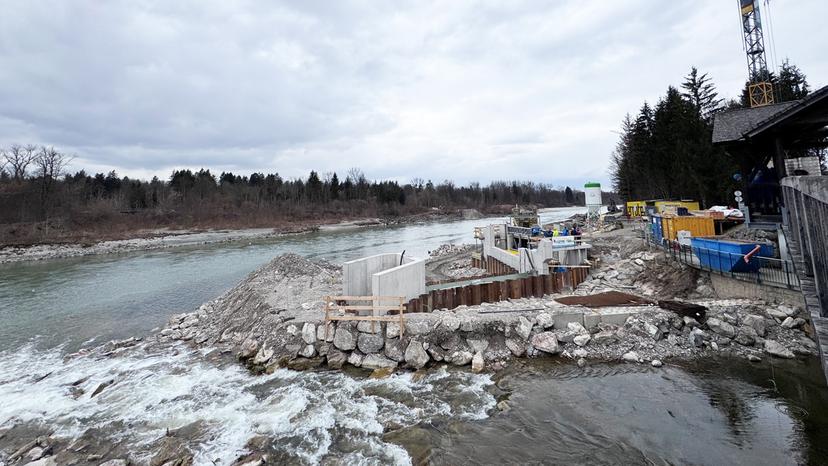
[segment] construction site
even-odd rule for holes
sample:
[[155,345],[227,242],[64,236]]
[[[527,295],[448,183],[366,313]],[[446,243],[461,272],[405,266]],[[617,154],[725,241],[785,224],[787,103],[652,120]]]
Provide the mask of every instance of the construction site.
[[[294,191],[337,207],[375,204],[383,216],[396,217],[409,192],[421,196],[423,212],[411,221],[352,221],[281,237],[254,238],[254,231],[231,245],[222,233],[151,239],[151,254],[131,240],[108,247],[120,257],[92,258],[85,250],[107,247],[66,246],[66,263],[16,265],[7,275],[15,301],[6,338],[20,343],[11,349],[0,348],[0,465],[167,465],[561,463],[630,464],[824,464],[828,454],[828,194],[828,86],[784,96],[767,49],[769,1],[737,0],[740,37],[748,70],[741,102],[719,99],[694,66],[682,93],[673,85],[653,109],[645,103],[638,118],[626,117],[611,157],[613,188],[588,179],[588,170],[571,176],[578,188],[543,186],[548,198],[529,198],[527,185],[500,183],[489,191],[428,182],[369,181],[357,168],[341,185],[335,173],[288,181]],[[276,184],[276,176],[256,176],[255,190],[230,173],[221,173],[226,185],[208,186],[245,197]],[[280,198],[261,210],[289,217],[296,201]],[[520,135],[507,145],[532,145],[546,138]],[[196,241],[181,248],[167,247],[178,241]],[[450,217],[442,199],[453,201]]]

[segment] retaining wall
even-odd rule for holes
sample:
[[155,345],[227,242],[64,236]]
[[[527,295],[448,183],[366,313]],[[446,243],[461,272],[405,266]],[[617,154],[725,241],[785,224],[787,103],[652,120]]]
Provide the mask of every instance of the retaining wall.
[[367,257],[343,263],[343,294],[347,296],[403,296],[407,299],[411,299],[425,292],[425,260],[408,257],[404,257],[400,266],[401,253],[387,253]]
[[406,312],[430,312],[436,309],[452,309],[465,305],[470,306],[526,297],[540,297],[576,287],[588,277],[589,270],[585,268],[578,268],[566,271],[500,281],[433,290],[409,301],[406,306]]
[[791,306],[800,307],[804,307],[804,301],[802,295],[799,291],[785,288],[778,287],[735,279],[713,273],[709,274],[711,280],[711,284],[718,298],[735,299],[741,298],[750,299],[757,299],[784,304]]

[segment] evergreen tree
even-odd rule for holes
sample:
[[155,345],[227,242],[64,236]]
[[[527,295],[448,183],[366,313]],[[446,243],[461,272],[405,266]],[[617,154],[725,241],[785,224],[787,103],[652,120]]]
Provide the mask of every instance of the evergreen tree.
[[338,199],[339,195],[340,187],[340,183],[337,174],[333,173],[330,183],[330,199],[334,200]]
[[685,79],[681,86],[685,91],[681,95],[692,104],[703,118],[707,119],[721,107],[722,99],[719,98],[714,86],[706,73],[699,76],[698,71],[696,67],[692,67],[690,72]]
[[776,83],[774,83],[776,91],[775,92],[779,102],[801,99],[808,95],[810,91],[805,75],[797,66],[790,63],[789,59],[786,58],[783,62],[779,71],[779,77]]

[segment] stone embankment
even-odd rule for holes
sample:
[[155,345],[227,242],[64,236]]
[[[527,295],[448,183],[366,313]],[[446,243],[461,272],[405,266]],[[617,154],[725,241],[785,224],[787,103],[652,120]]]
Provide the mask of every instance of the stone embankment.
[[[511,358],[554,356],[568,358],[583,366],[590,361],[625,361],[661,365],[664,359],[701,357],[718,354],[744,357],[757,362],[765,357],[791,358],[816,354],[816,345],[804,330],[809,328],[799,309],[757,301],[707,298],[690,300],[708,307],[707,318],[703,322],[652,306],[640,306],[591,309],[559,303],[551,296],[407,315],[404,330],[397,323],[343,322],[324,324],[322,309],[324,296],[338,294],[341,278],[340,268],[324,262],[313,262],[293,254],[275,259],[220,298],[201,307],[197,312],[174,317],[167,328],[157,334],[161,340],[183,340],[232,352],[254,372],[265,372],[284,367],[300,370],[322,367],[337,369],[347,365],[373,370],[390,370],[400,367],[419,369],[435,362],[470,367],[476,371],[502,368]],[[657,259],[632,254],[621,260],[643,262],[639,275],[674,279],[669,264],[666,270]],[[610,269],[603,268],[604,277],[586,284],[586,290],[609,288],[618,277],[605,277]],[[696,286],[699,277],[690,275],[686,284]]]

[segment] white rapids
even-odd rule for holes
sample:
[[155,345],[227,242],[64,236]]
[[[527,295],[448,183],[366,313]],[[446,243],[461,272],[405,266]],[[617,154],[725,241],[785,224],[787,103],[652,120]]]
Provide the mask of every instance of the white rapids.
[[[268,375],[254,376],[238,364],[220,364],[207,360],[202,353],[183,346],[155,352],[140,348],[113,357],[85,356],[65,358],[59,349],[41,351],[32,345],[0,353],[0,428],[22,422],[46,425],[59,436],[75,438],[91,427],[99,428],[113,439],[126,441],[136,461],[147,462],[154,453],[151,445],[169,430],[195,424],[199,433],[192,441],[196,464],[229,464],[245,453],[249,439],[264,436],[275,451],[294,462],[315,464],[329,456],[349,464],[411,464],[405,448],[382,441],[383,432],[438,418],[484,419],[496,400],[485,388],[493,383],[488,376],[436,368],[418,381],[409,373],[399,373],[383,379],[357,378],[338,372],[298,372],[282,369]],[[110,385],[92,398],[97,387],[111,381]],[[78,387],[84,392],[76,397]]]

